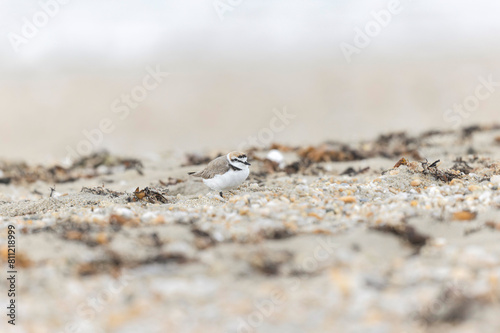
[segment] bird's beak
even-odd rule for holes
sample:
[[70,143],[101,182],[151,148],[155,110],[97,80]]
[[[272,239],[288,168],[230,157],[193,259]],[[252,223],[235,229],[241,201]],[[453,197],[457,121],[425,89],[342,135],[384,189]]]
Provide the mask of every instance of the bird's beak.
[[242,163],[249,166],[251,165],[251,164],[245,161],[245,162]]

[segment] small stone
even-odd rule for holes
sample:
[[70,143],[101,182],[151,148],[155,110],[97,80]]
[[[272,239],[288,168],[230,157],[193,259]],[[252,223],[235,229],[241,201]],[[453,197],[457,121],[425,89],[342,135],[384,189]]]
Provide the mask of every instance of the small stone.
[[439,237],[434,239],[432,244],[437,247],[442,247],[446,245],[447,244],[447,240],[444,238]]
[[467,211],[461,211],[459,212],[455,212],[453,215],[453,220],[462,221],[469,221],[475,219],[477,215],[478,214]]
[[71,231],[66,232],[65,234],[65,238],[71,240],[81,240],[83,238],[83,234],[81,232],[77,231],[69,230]]
[[355,197],[351,196],[347,196],[339,198],[339,199],[345,203],[353,203],[357,202],[357,199]]
[[309,215],[307,216],[314,217],[319,220],[320,220],[324,219],[316,213],[315,212],[311,212],[307,214]]
[[396,194],[400,191],[399,190],[392,187],[390,187],[389,190],[391,193]]
[[115,214],[121,216],[125,218],[129,218],[129,219],[133,217],[133,212],[131,209],[123,207],[118,207],[116,208],[115,209]]
[[165,222],[165,217],[163,215],[159,215],[155,217],[151,222],[154,224],[164,224]]
[[480,188],[479,186],[475,185],[471,185],[468,187],[469,191],[473,192],[479,190]]
[[103,245],[103,244],[107,244],[109,240],[106,234],[107,233],[102,232],[97,235],[96,240],[97,243]]
[[421,185],[422,184],[422,180],[418,179],[416,179],[411,182],[411,186],[416,187]]
[[266,157],[269,160],[274,162],[278,164],[281,169],[284,165],[284,157],[282,153],[278,150],[277,149],[273,149],[269,151]]

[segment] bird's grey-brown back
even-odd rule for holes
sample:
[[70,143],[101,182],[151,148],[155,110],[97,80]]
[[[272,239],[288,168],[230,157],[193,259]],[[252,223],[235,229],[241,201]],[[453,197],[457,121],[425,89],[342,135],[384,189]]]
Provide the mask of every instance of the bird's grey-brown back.
[[217,175],[221,175],[226,173],[230,168],[230,166],[226,154],[213,160],[208,164],[206,168],[198,172],[189,174],[196,177],[200,177],[204,179],[211,179]]

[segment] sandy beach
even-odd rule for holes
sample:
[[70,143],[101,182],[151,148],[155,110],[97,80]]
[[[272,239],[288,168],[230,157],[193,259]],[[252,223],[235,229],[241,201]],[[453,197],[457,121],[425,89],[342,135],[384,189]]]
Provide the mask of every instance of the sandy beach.
[[[500,128],[491,125],[471,127],[455,131],[427,131],[413,136],[403,133],[384,134],[373,140],[353,143],[325,142],[310,146],[294,147],[277,144],[247,151],[252,163],[250,176],[244,184],[221,199],[198,180],[189,177],[186,172],[199,170],[222,151],[196,155],[176,151],[145,160],[102,153],[82,158],[69,167],[58,165],[33,165],[6,160],[0,161],[0,245],[2,268],[7,266],[8,225],[16,226],[17,320],[15,327],[1,320],[1,332],[398,332],[498,332],[500,328],[500,242]],[[284,159],[280,165],[265,158],[271,148],[280,151]],[[6,278],[0,284],[1,291],[9,289]]]

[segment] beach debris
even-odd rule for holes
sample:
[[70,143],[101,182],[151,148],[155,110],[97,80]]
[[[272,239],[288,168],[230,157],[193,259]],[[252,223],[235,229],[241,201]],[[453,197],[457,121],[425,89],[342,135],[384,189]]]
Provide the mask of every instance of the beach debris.
[[406,166],[408,165],[408,161],[407,159],[403,157],[404,158],[402,158],[394,165],[393,169],[397,168],[402,165],[406,165]]
[[[473,306],[478,302],[476,300],[466,295],[460,287],[455,285],[454,285],[444,287],[435,300],[434,300],[426,307],[421,311],[417,317],[424,325],[429,326],[440,323],[441,322],[454,323],[462,322],[472,315]],[[439,303],[439,307],[435,305]]]
[[403,241],[420,250],[421,247],[425,246],[430,238],[431,237],[418,231],[413,226],[406,224],[399,224],[397,225],[383,225],[372,227],[372,229],[378,231],[392,234],[398,237],[403,240]]
[[216,240],[207,232],[202,230],[198,227],[194,225],[191,229],[191,231],[195,237],[194,241],[194,245],[195,245],[197,249],[202,250],[210,247],[215,245],[216,244]]
[[429,165],[428,161],[426,158],[425,162],[421,162],[422,167],[423,169],[423,173],[426,174],[433,172],[435,173],[437,169],[437,167],[440,162],[440,160],[437,160],[432,163]]
[[142,168],[143,170],[143,165],[141,161],[137,159],[131,158],[122,158],[111,155],[108,151],[101,151],[82,157],[74,162],[69,168],[69,170],[80,169],[78,168],[95,170],[102,166],[105,172],[114,173],[111,172],[113,167],[123,167],[127,170],[136,170],[138,174],[143,175]]
[[56,187],[55,185],[52,187],[50,187],[50,192],[49,197],[53,197],[53,195],[56,190],[55,187]]
[[459,171],[465,174],[468,174],[473,171],[473,169],[467,162],[462,159],[462,157],[458,157],[454,162],[455,163],[451,169]]
[[72,182],[82,178],[93,178],[105,174],[111,174],[125,170],[135,170],[142,176],[142,164],[138,159],[128,158],[121,158],[110,155],[107,151],[96,153],[78,159],[68,167],[63,167],[59,165],[48,167],[39,165],[33,166],[23,162],[16,162],[0,161],[0,169],[3,175],[0,182],[6,184],[14,183],[15,184],[29,184],[38,181],[42,181],[54,184]]
[[341,175],[354,176],[365,173],[366,172],[370,170],[370,167],[360,168],[357,170],[356,171],[353,167],[349,167],[340,174]]
[[486,227],[499,231],[500,231],[500,222],[491,221],[487,221],[485,224]]
[[108,273],[114,276],[119,276],[119,273],[123,265],[121,258],[117,255],[113,255],[103,259],[95,260],[88,262],[84,262],[78,265],[77,269],[77,273],[81,276],[88,276],[98,274]]
[[264,170],[262,174],[263,174],[264,177],[267,174],[269,174],[277,172],[281,170],[281,169],[278,163],[275,162],[268,159],[263,159],[262,162]]
[[[186,162],[181,165],[184,166],[190,166],[197,165],[206,164],[213,160],[214,159],[212,156],[196,154],[194,153],[189,153],[187,154],[186,155]],[[222,155],[217,155],[220,156]]]
[[293,147],[277,143],[272,143],[270,147],[271,150],[277,150],[281,152],[289,152],[296,151],[298,148]]
[[288,175],[296,173],[300,170],[300,162],[294,162],[285,166],[284,170]]
[[177,178],[168,177],[167,181],[159,180],[159,184],[166,187],[171,185],[175,185],[184,182],[184,180]]
[[4,184],[7,185],[11,183],[12,179],[13,178],[7,177],[1,177],[0,180],[0,184]]
[[448,170],[439,170],[438,167],[440,160],[437,160],[430,164],[427,159],[424,162],[420,162],[422,170],[422,174],[427,175],[431,175],[437,180],[439,180],[448,183],[455,179],[463,177],[463,173],[460,171],[452,169]]
[[461,135],[463,140],[470,139],[475,132],[479,132],[483,129],[479,126],[477,125],[474,125],[470,126],[462,128],[462,130]]
[[266,275],[276,275],[280,274],[281,266],[293,259],[294,256],[293,253],[287,250],[275,250],[271,251],[262,249],[254,252],[248,255],[245,259],[250,265],[252,267],[258,271]]
[[122,192],[114,191],[104,187],[104,184],[103,186],[93,187],[92,188],[88,187],[82,187],[81,191],[80,192],[84,193],[88,193],[97,195],[113,197],[118,197],[125,194],[126,193]]
[[335,145],[331,143],[326,143],[317,147],[311,146],[305,148],[299,149],[298,154],[307,164],[312,163],[324,162],[343,161],[348,161],[361,160],[367,157],[361,152],[346,145]]
[[146,201],[153,204],[164,203],[168,203],[167,197],[166,199],[165,197],[166,193],[165,192],[161,193],[157,191],[153,190],[148,187],[145,188],[141,190],[140,190],[138,186],[134,192],[134,196],[135,196],[133,201]]

